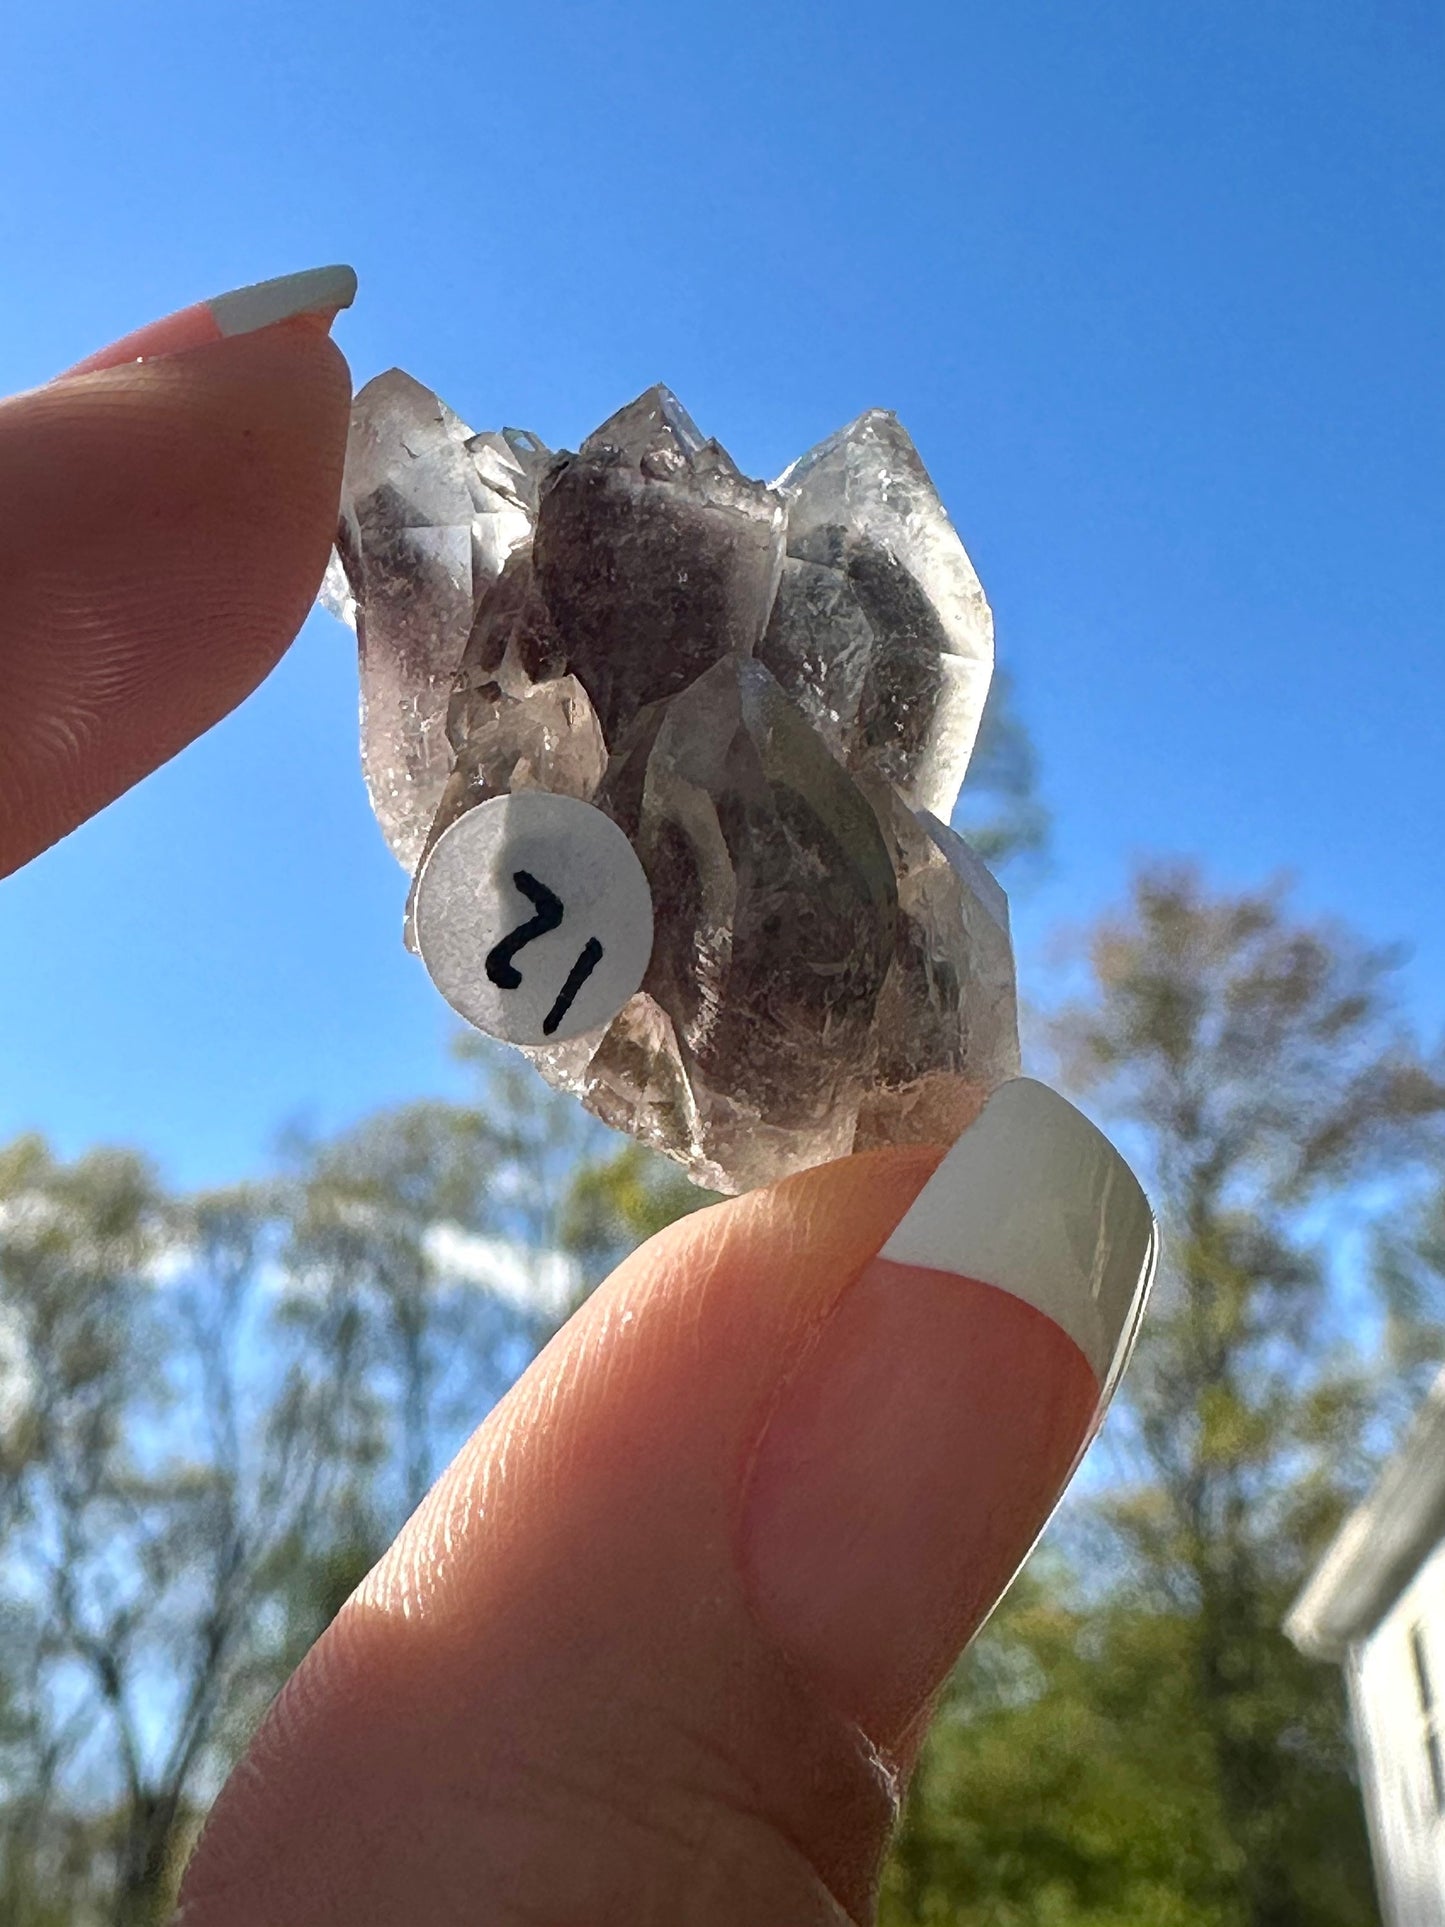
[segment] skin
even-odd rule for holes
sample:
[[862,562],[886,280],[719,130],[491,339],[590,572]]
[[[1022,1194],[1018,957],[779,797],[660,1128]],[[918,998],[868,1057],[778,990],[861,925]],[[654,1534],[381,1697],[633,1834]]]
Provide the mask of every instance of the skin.
[[[184,1883],[184,1927],[496,1923],[498,1927],[784,1927],[867,1922],[899,1789],[939,1680],[1016,1565],[1053,1494],[1028,1486],[1027,1442],[1006,1443],[976,1523],[958,1450],[905,1441],[892,1473],[876,1453],[857,1460],[862,1503],[887,1507],[895,1475],[931,1517],[960,1505],[958,1534],[903,1546],[908,1586],[883,1571],[787,1571],[787,1535],[762,1576],[745,1494],[759,1442],[795,1371],[935,1165],[939,1153],[911,1148],[847,1160],[695,1216],[653,1240],[598,1291],[485,1422],[280,1697],[220,1800]],[[67,379],[0,404],[0,876],[28,861],[222,718],[264,678],[294,637],[318,587],[335,523],[351,383],[321,317]],[[953,1374],[948,1399],[985,1398],[1010,1358],[1004,1353]],[[814,1618],[840,1646],[841,1683],[798,1652]],[[967,1608],[951,1608],[976,1525],[978,1558]],[[924,1356],[933,1312],[920,1299],[916,1343]],[[870,1629],[886,1603],[887,1641]]]

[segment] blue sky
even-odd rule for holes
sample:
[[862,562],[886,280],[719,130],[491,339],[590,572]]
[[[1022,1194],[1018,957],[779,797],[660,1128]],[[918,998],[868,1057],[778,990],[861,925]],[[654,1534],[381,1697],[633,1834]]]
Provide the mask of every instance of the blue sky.
[[[1303,903],[1410,946],[1409,1001],[1429,1031],[1445,1022],[1441,319],[1445,319],[1443,24],[1428,0],[941,4],[469,4],[248,0],[246,7],[70,1],[7,16],[0,228],[9,294],[0,313],[0,383],[23,388],[161,312],[248,281],[339,257],[358,267],[362,293],[336,331],[359,379],[400,362],[479,426],[518,424],[565,445],[659,377],[755,472],[767,474],[868,405],[896,407],[929,463],[989,591],[1056,822],[1051,873],[1015,905],[1026,962],[1053,926],[1115,901],[1137,855],[1192,852],[1225,884],[1293,871]],[[147,1143],[179,1181],[214,1182],[254,1169],[286,1119],[332,1126],[393,1098],[459,1087],[445,1055],[449,1018],[398,938],[404,882],[368,814],[356,767],[354,672],[346,632],[315,615],[289,659],[242,714],[0,891],[0,1133],[38,1126],[69,1152],[100,1136]]]

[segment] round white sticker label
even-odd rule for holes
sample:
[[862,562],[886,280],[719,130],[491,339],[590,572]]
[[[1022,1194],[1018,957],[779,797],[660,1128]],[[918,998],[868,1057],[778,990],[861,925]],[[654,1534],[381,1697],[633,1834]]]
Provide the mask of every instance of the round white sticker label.
[[605,814],[578,799],[526,789],[478,804],[446,829],[429,854],[418,877],[414,903],[416,945],[436,987],[456,1012],[477,1028],[512,1044],[538,1046],[571,1039],[609,1023],[641,985],[654,939],[651,894],[645,873],[626,835]]

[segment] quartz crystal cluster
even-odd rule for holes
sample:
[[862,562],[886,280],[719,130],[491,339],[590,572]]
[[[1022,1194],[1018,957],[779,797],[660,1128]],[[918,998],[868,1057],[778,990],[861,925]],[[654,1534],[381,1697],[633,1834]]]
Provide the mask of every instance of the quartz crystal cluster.
[[359,635],[365,775],[382,831],[409,872],[472,805],[530,787],[573,797],[605,813],[629,838],[651,885],[655,935],[643,986],[604,1028],[527,1053],[549,1080],[719,1190],[740,1190],[854,1149],[901,1141],[950,1142],[1019,1063],[1013,964],[1004,894],[948,820],[973,747],[992,668],[992,621],[980,583],[909,438],[892,414],[872,410],[796,462],[772,485],[747,478],[662,387],[651,389],[567,453],[513,430],[475,434],[423,385],[397,370],[371,382],[355,400],[337,547],[322,597]]

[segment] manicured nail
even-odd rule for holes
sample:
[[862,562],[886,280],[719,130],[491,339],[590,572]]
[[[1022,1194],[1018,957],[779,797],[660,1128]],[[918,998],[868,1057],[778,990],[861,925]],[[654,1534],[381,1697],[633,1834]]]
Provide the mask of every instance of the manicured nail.
[[351,305],[356,293],[357,279],[351,267],[339,265],[313,269],[248,286],[178,311],[124,337],[72,367],[57,379],[66,379],[137,360],[152,359],[257,330],[297,317],[313,317],[328,328],[336,313]]
[[742,1510],[740,1556],[754,1609],[765,1628],[838,1708],[884,1750],[898,1746],[966,1643],[996,1604],[1058,1502],[1122,1370],[1152,1277],[1157,1240],[1151,1212],[1137,1181],[1104,1137],[1063,1098],[1030,1079],[1001,1086],[935,1173],[878,1255],[846,1291],[780,1395],[751,1467]]

